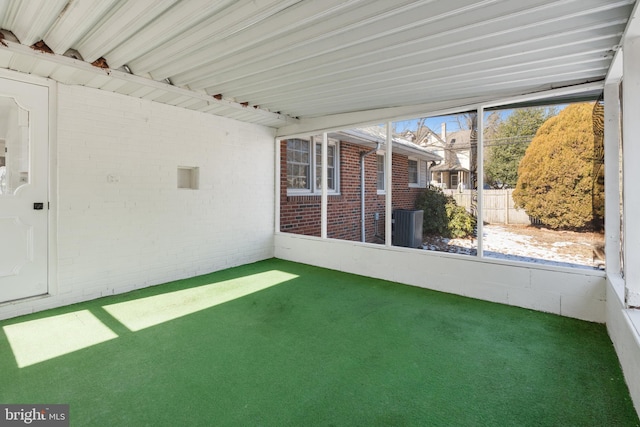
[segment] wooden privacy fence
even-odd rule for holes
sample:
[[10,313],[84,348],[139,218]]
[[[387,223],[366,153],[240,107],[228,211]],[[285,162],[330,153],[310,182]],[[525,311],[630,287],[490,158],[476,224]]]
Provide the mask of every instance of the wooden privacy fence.
[[[505,224],[528,225],[534,223],[536,219],[531,219],[524,210],[515,208],[512,196],[513,189],[503,189],[501,190],[483,190],[484,197],[483,204],[483,222],[491,224]],[[477,201],[473,201],[473,192],[470,190],[460,190],[449,189],[443,190],[445,194],[453,197],[456,201],[458,205],[465,207],[466,210],[473,213],[477,207]]]

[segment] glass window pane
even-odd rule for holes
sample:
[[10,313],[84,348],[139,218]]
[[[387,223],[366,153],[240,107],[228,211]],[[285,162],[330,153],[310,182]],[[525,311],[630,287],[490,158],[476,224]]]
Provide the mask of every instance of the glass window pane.
[[408,160],[408,182],[411,184],[418,184],[418,162],[415,160]]
[[384,156],[382,155],[377,155],[377,189],[382,192],[385,188],[384,167]]
[[[334,191],[336,189],[335,184],[335,177],[336,159],[335,155],[336,147],[332,144],[327,145],[327,186],[328,190]],[[321,144],[316,144],[316,175],[315,179],[316,183],[316,190],[322,190],[321,179],[322,158],[321,154],[322,148]]]
[[13,98],[4,97],[0,97],[0,115],[3,117],[0,121],[0,195],[13,195],[22,186],[28,183],[30,178],[30,165],[29,158],[30,154],[29,127],[29,115],[28,111],[18,106]]
[[309,141],[297,139],[287,140],[287,182],[288,188],[301,189],[309,189],[309,174],[310,170],[309,157]]
[[429,250],[477,256],[476,216],[477,210],[477,193],[474,186],[477,175],[477,113],[472,112],[432,117],[422,117],[394,123],[395,132],[411,142],[430,152],[433,157],[427,160],[424,171],[420,170],[422,159],[417,162],[409,162],[409,183],[426,183],[428,188],[412,189],[417,192],[414,205],[404,208],[409,210],[416,209],[423,212],[422,230],[423,236],[421,248]]
[[600,172],[604,161],[602,134],[594,124],[602,121],[602,117],[593,118],[602,113],[596,102],[499,110],[485,113],[484,146],[484,184],[483,217],[484,255],[492,258],[505,259],[568,267],[604,268],[603,245],[603,176]]

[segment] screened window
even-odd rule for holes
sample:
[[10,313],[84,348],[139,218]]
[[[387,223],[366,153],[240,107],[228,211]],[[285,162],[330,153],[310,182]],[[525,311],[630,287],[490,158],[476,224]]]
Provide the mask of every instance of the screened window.
[[377,188],[378,192],[384,192],[385,190],[385,182],[384,159],[385,159],[384,155],[377,155]]
[[418,161],[416,160],[409,159],[408,162],[408,180],[409,184],[414,184],[418,186],[419,182]]
[[310,155],[310,141],[299,139],[291,139],[287,141],[287,189],[310,189],[311,156]]
[[[327,151],[327,187],[328,191],[336,191],[336,144],[328,144]],[[321,164],[322,156],[322,144],[316,143],[316,188],[319,192],[322,188],[322,181],[321,177],[322,163]]]
[[[308,140],[302,139],[293,139],[287,140],[287,189],[292,192],[299,194],[317,194],[321,192],[322,150],[321,138],[312,138]],[[327,161],[327,190],[331,193],[337,193],[339,188],[339,143],[334,140],[330,140],[328,144]],[[314,147],[313,152],[311,148]]]

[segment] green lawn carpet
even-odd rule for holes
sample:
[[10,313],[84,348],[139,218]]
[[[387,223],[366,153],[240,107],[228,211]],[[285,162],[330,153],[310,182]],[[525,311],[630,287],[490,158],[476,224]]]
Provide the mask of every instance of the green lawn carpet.
[[605,326],[274,259],[0,322],[0,403],[69,403],[71,426],[608,426],[640,426]]

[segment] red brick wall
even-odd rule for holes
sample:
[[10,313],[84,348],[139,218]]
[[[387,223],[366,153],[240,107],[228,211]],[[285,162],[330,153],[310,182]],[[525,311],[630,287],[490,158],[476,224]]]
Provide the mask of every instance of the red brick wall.
[[[329,238],[357,241],[361,241],[360,162],[360,152],[370,151],[371,148],[340,141],[340,195],[328,195],[327,233]],[[286,163],[286,141],[281,141],[281,184],[280,225],[281,231],[304,235],[321,236],[321,195],[305,196],[287,196]],[[385,231],[385,195],[377,195],[377,171],[376,154],[371,154],[365,158],[365,219],[366,241],[383,243]],[[405,155],[393,154],[393,209],[413,209],[415,199],[421,189],[408,187],[408,159]],[[376,222],[373,215],[379,213],[376,237]]]

